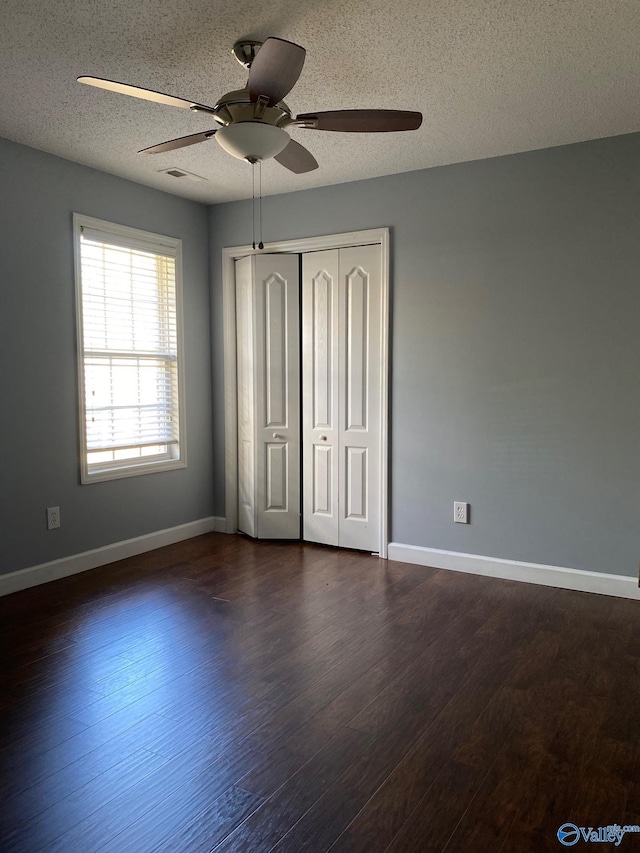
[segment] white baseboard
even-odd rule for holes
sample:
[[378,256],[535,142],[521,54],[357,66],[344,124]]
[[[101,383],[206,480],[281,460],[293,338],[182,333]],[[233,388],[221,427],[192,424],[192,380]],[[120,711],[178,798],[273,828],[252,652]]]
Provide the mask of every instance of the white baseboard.
[[0,576],[0,596],[108,564],[128,557],[133,556],[210,532],[225,532],[225,519],[221,517],[209,517],[158,531],[31,567]]
[[593,593],[640,600],[640,590],[637,579],[632,577],[580,570],[570,568],[523,562],[390,542],[388,549],[388,559],[437,568],[480,575]]

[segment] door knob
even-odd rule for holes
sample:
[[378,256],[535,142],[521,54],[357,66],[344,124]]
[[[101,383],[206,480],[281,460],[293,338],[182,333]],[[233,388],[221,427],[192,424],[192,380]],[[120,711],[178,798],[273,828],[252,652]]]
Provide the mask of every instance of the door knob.
[[328,436],[324,435],[319,436],[319,437],[321,441],[326,441]]
[[285,437],[275,432],[273,434],[273,438],[276,439],[282,439]]

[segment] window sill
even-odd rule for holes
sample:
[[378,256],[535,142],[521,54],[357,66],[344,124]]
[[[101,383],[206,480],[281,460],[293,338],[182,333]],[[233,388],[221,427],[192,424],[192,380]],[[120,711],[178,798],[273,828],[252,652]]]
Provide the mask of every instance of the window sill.
[[84,469],[81,472],[80,482],[84,485],[93,483],[163,472],[188,467],[185,459],[179,460],[163,460],[159,462],[149,462],[137,465],[130,465],[121,468],[97,469],[89,472]]

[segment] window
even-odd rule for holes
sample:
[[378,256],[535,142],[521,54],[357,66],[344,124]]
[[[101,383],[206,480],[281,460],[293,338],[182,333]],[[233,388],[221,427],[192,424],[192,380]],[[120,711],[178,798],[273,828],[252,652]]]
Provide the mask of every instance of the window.
[[85,483],[186,466],[181,341],[181,241],[74,214],[76,265],[79,388],[80,398],[81,481]]

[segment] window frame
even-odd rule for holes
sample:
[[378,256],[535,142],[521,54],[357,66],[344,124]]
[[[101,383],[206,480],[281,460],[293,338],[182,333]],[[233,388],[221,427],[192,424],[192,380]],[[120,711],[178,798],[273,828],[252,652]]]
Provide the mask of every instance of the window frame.
[[[79,424],[80,484],[87,484],[178,469],[187,467],[186,406],[185,396],[186,390],[184,346],[182,255],[182,240],[91,217],[73,212],[73,228],[76,328],[76,357],[78,377],[77,391]],[[178,417],[178,440],[174,458],[163,458],[140,457],[140,461],[131,459],[106,462],[100,467],[89,466],[86,426],[85,353],[84,342],[81,237],[83,227],[104,233],[107,243],[109,235],[113,237],[117,246],[118,239],[137,244],[140,250],[160,254],[166,253],[175,258],[176,354],[177,365]]]

